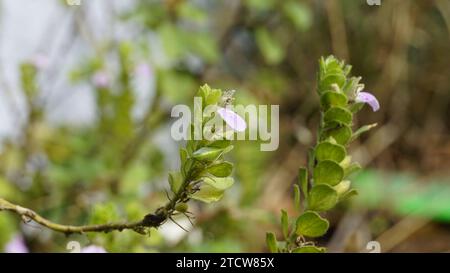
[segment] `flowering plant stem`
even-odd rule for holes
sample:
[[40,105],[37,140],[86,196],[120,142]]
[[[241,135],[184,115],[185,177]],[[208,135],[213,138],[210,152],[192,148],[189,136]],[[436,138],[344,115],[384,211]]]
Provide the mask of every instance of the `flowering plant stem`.
[[[267,233],[266,240],[270,252],[293,252],[297,253],[312,252],[324,252],[325,248],[315,246],[314,241],[307,241],[306,238],[315,238],[323,236],[329,228],[329,222],[319,214],[330,210],[335,207],[337,203],[348,198],[357,193],[355,189],[351,189],[350,175],[361,168],[358,163],[352,161],[351,156],[347,155],[346,148],[352,140],[356,139],[360,134],[373,128],[375,124],[364,126],[354,132],[352,128],[354,116],[366,102],[376,112],[379,108],[379,104],[374,95],[367,92],[361,92],[365,86],[359,83],[360,77],[349,77],[351,67],[333,57],[321,58],[319,62],[318,85],[317,92],[320,98],[320,110],[321,114],[316,144],[310,151],[308,157],[308,168],[303,167],[299,168],[299,183],[294,186],[294,207],[299,211],[299,215],[292,222],[286,211],[282,210],[281,221],[284,241],[278,242],[274,233]],[[304,198],[303,203],[299,202],[302,191]]]
[[[169,173],[169,180],[172,196],[167,193],[168,202],[153,212],[145,215],[141,221],[74,226],[55,223],[43,217],[31,209],[23,207],[0,198],[0,211],[9,211],[18,214],[24,222],[33,221],[52,230],[63,233],[67,235],[75,233],[121,231],[127,229],[133,230],[141,234],[148,234],[148,228],[157,228],[169,219],[178,225],[171,216],[182,214],[191,220],[191,214],[188,210],[187,202],[194,199],[208,203],[217,201],[222,197],[225,190],[233,185],[233,180],[231,176],[233,166],[230,162],[224,161],[223,156],[233,148],[229,140],[212,140],[210,141],[189,139],[185,148],[180,148],[180,158],[181,164],[180,171]],[[199,96],[204,106],[211,106],[220,109],[219,104],[232,101],[231,95],[227,93],[222,96],[222,91],[205,85],[200,88]],[[203,126],[217,115],[213,112],[213,116],[200,121],[202,131],[204,130]]]

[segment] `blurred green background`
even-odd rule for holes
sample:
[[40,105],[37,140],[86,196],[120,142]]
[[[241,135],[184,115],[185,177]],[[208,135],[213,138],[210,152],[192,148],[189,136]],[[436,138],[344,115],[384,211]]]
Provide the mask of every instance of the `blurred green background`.
[[[164,203],[167,172],[178,167],[177,143],[170,138],[170,109],[177,104],[190,104],[199,86],[205,83],[217,88],[237,90],[237,104],[280,104],[280,147],[275,152],[260,152],[258,142],[238,142],[231,156],[236,166],[236,183],[223,200],[213,205],[194,203],[191,209],[197,217],[193,228],[185,218],[178,221],[189,230],[188,234],[171,222],[147,237],[128,231],[66,237],[31,223],[21,223],[19,218],[6,212],[0,213],[0,252],[15,235],[23,235],[30,252],[67,252],[66,243],[75,239],[83,245],[99,244],[109,252],[216,252],[265,251],[265,231],[276,230],[281,208],[292,212],[292,187],[299,167],[306,164],[307,149],[313,143],[318,122],[318,99],[315,92],[317,61],[320,56],[332,54],[353,65],[353,74],[362,76],[367,89],[379,98],[382,110],[374,113],[365,108],[358,117],[358,125],[378,122],[379,126],[351,147],[351,155],[367,168],[352,180],[360,195],[329,214],[332,226],[330,232],[318,242],[335,252],[364,251],[368,241],[378,240],[383,251],[445,252],[450,250],[450,28],[450,2],[446,0],[426,1],[384,0],[380,6],[369,6],[366,1],[344,0],[313,1],[291,0],[140,0],[120,4],[116,1],[81,1],[81,6],[68,6],[64,1],[50,0],[64,19],[64,24],[53,21],[42,37],[46,41],[34,57],[25,58],[13,68],[1,65],[0,99],[5,110],[13,113],[7,82],[16,80],[21,113],[13,124],[17,134],[2,137],[0,147],[0,196],[37,211],[46,217],[60,223],[73,224],[101,223],[126,219],[137,220]],[[71,105],[71,96],[79,92],[90,94],[94,117],[86,123],[53,122],[49,115],[64,100],[63,110],[81,116],[85,110]],[[53,40],[49,38],[63,27],[71,29],[66,36],[67,44],[46,62],[46,56]],[[47,89],[52,88],[55,75],[60,75],[70,89],[59,88],[56,100]],[[15,39],[10,33],[1,33],[19,52],[26,41]],[[7,4],[8,0],[0,2],[0,18],[4,18]],[[68,63],[66,53],[82,51]],[[107,26],[106,30],[95,30],[96,21]]]

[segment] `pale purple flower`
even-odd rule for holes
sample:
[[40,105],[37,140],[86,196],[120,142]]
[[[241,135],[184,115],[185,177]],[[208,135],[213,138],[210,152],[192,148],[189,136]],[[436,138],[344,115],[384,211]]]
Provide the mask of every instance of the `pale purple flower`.
[[81,249],[80,253],[107,253],[107,252],[103,247],[94,245],[90,245],[90,246],[85,247]]
[[47,55],[46,55],[39,53],[40,54],[36,54],[31,58],[30,62],[38,69],[42,69],[41,70],[45,69],[49,66],[50,62],[50,61]]
[[95,87],[100,88],[106,88],[109,86],[110,82],[109,76],[108,75],[105,71],[101,70],[102,71],[98,71],[93,75],[92,80],[93,84],[94,82]]
[[25,243],[25,242],[24,238],[20,235],[16,235],[6,244],[5,248],[5,252],[8,253],[29,253],[29,251]]
[[237,114],[231,110],[227,108],[218,107],[220,108],[216,111],[220,116],[226,123],[229,127],[230,127],[235,131],[241,132],[246,130],[247,126],[245,120]]
[[146,63],[141,63],[136,66],[135,71],[136,75],[146,77],[150,76],[152,73],[152,68]]
[[359,92],[356,97],[355,100],[356,102],[365,103],[369,104],[374,112],[379,110],[380,106],[380,105],[376,97],[370,93],[368,92]]

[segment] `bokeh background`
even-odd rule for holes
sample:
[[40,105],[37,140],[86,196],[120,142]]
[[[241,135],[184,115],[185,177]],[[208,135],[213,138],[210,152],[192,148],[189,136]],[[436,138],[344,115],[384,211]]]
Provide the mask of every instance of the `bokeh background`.
[[275,230],[280,235],[278,221],[282,207],[292,213],[292,186],[296,181],[298,167],[305,165],[308,146],[313,145],[318,119],[318,100],[315,92],[317,61],[320,56],[333,54],[353,65],[353,74],[362,76],[367,89],[378,96],[382,109],[374,113],[367,107],[358,117],[358,125],[376,122],[380,125],[351,146],[351,154],[366,168],[352,179],[361,194],[328,214],[332,228],[318,243],[333,252],[366,251],[366,243],[377,239],[383,252],[445,252],[450,250],[450,2],[446,0],[425,1],[413,0],[382,0],[380,6],[370,6],[363,0],[304,1],[300,0],[81,0],[81,6],[69,6],[64,0],[2,0],[0,4],[0,196],[35,210],[53,221],[69,224],[101,223],[126,219],[137,220],[166,201],[167,171],[178,168],[178,145],[170,136],[170,109],[177,104],[190,104],[199,86],[205,83],[217,88],[237,90],[237,103],[280,104],[280,148],[273,152],[260,152],[258,142],[238,142],[232,154],[237,182],[221,202],[211,205],[193,203],[190,208],[196,216],[194,228],[185,218],[177,220],[189,233],[169,222],[146,238],[132,231],[64,236],[30,223],[23,223],[14,215],[4,212],[0,213],[0,252],[15,238],[23,238],[29,252],[67,252],[67,243],[75,239],[83,246],[93,244],[103,246],[108,252],[166,252],[181,251],[198,252],[265,251],[265,232]]

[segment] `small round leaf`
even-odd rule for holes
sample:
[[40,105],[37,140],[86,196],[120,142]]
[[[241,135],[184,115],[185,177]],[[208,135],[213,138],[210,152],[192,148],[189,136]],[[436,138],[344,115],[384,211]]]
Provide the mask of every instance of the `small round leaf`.
[[325,160],[319,162],[314,169],[313,177],[316,184],[328,184],[332,186],[336,185],[337,184],[343,179],[344,175],[344,171],[342,167],[337,163],[333,161],[329,160]]
[[344,147],[342,145],[336,144],[327,141],[321,143],[316,147],[315,152],[315,158],[319,161],[327,160],[331,160],[336,162],[340,162],[344,159],[346,155],[346,151]]
[[338,201],[338,195],[335,189],[330,186],[326,184],[318,184],[314,185],[309,194],[308,203],[308,209],[315,211],[325,211],[330,209],[334,207]]
[[331,85],[333,84],[337,84],[339,87],[343,87],[346,82],[346,78],[343,73],[330,74],[328,72],[327,75],[320,81],[319,86],[319,90],[323,91],[329,89],[330,89]]
[[341,107],[333,107],[326,111],[324,118],[325,123],[335,123],[349,125],[352,123],[352,113],[346,109]]
[[331,129],[327,130],[325,133],[326,137],[333,137],[336,141],[338,144],[345,145],[348,143],[352,136],[352,132],[351,128],[345,125],[344,125]]
[[329,227],[329,222],[325,219],[321,217],[317,212],[308,211],[303,214],[297,218],[296,227],[296,235],[303,235],[309,237],[319,237],[325,234]]
[[326,109],[327,110],[332,107],[343,107],[347,106],[347,102],[348,102],[347,98],[343,93],[339,93],[335,91],[326,91],[326,92],[322,94],[320,100],[322,107]]

